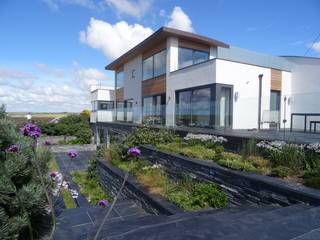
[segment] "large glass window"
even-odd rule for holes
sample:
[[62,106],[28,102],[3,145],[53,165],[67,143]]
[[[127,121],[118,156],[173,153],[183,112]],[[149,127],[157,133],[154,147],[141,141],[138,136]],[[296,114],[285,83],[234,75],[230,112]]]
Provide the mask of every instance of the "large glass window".
[[153,56],[148,58],[143,61],[143,80],[145,80],[153,77]]
[[165,94],[161,94],[163,95],[157,95],[143,98],[143,120],[144,124],[164,124],[165,122]]
[[118,72],[116,74],[116,89],[122,88],[124,85],[124,72],[122,71]]
[[177,108],[176,109],[176,125],[197,126],[209,126],[211,117],[211,96],[212,88],[210,87],[206,87],[208,88],[194,89],[184,91],[180,91],[176,93]]
[[178,58],[178,63],[179,69],[199,63],[206,61],[209,59],[209,54],[208,52],[191,49],[179,47]]
[[166,70],[166,50],[164,50],[144,60],[143,61],[143,80],[145,80],[165,74]]
[[166,51],[162,51],[154,55],[154,77],[159,76],[165,73],[166,71]]

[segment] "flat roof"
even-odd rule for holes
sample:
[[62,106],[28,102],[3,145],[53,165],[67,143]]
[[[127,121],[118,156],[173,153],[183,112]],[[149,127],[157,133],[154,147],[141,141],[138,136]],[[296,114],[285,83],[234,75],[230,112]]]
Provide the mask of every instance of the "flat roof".
[[169,37],[177,37],[183,39],[210,46],[218,46],[224,48],[229,48],[229,45],[223,42],[210,38],[196,34],[167,27],[162,27],[147,38],[121,56],[116,59],[105,67],[106,70],[116,70],[131,59],[135,57],[136,55],[141,53],[145,50],[149,49],[155,46],[162,41]]

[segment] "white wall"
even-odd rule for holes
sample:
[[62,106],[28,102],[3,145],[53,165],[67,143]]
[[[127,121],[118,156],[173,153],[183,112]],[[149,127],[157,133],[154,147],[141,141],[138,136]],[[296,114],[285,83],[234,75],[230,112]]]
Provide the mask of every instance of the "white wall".
[[[292,96],[292,76],[291,72],[288,72],[282,71],[282,80],[281,99],[281,108],[280,106],[281,111],[280,116],[281,116],[280,127],[283,128],[288,128],[290,127],[291,117],[291,110],[292,104],[291,100]],[[286,119],[286,123],[284,125],[283,120]],[[286,103],[284,100],[286,96]]]
[[[291,62],[292,66],[292,98],[291,113],[320,113],[320,58],[294,57],[286,57],[287,60]],[[304,125],[303,117],[294,117],[293,124],[293,128],[299,129],[303,129]],[[309,120],[315,120],[320,121],[320,117],[309,117],[307,124],[307,130],[309,130]]]
[[166,126],[174,126],[175,112],[175,91],[178,90],[188,88],[205,85],[212,84],[215,82],[215,60],[211,60],[206,62],[185,68],[175,72],[171,72],[167,78],[166,89],[167,100],[166,113],[167,113],[166,120]]
[[106,89],[96,89],[96,90],[91,92],[91,101],[113,101],[114,99],[114,90]]
[[[133,101],[133,109],[134,107],[133,115],[133,119],[135,123],[141,123],[141,115],[142,95],[142,56],[140,55],[128,62],[124,65],[124,100],[127,100],[132,99]],[[134,73],[132,77],[132,72],[134,69]]]
[[[237,91],[239,95],[237,102],[233,95],[233,129],[247,129],[258,128],[258,116],[259,82],[258,74],[263,74],[262,87],[261,117],[264,110],[270,110],[270,98],[271,76],[271,69],[250,65],[218,59],[216,61],[216,83],[227,84],[233,85],[234,95]],[[262,127],[267,127],[266,125]]]

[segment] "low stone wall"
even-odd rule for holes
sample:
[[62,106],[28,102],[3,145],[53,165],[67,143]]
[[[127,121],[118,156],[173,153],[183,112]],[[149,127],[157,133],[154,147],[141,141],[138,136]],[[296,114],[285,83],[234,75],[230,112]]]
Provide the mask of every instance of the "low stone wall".
[[[161,215],[171,215],[184,212],[183,210],[169,202],[164,198],[159,195],[152,194],[147,191],[133,176],[129,176],[121,193],[120,199],[132,199],[146,211],[152,214]],[[97,159],[97,168],[101,185],[107,193],[113,196],[116,196],[123,182],[125,174],[123,171],[113,166],[105,161],[101,159]]]
[[204,182],[214,182],[220,185],[223,191],[227,193],[229,197],[231,205],[245,205],[249,204],[258,205],[264,205],[277,204],[282,206],[286,206],[298,203],[304,203],[317,206],[320,205],[320,191],[295,184],[291,184],[279,179],[271,177],[237,171],[222,167],[211,161],[199,160],[193,159],[175,154],[163,152],[156,149],[152,146],[140,146],[140,148],[143,156],[147,157],[151,162],[161,164],[172,178],[178,178],[182,172],[187,172],[195,181]]

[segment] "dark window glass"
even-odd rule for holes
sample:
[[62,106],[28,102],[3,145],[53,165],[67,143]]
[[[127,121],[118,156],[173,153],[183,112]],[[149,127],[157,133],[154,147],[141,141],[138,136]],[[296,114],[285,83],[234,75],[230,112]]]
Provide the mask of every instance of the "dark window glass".
[[210,126],[211,110],[211,88],[203,88],[201,89],[197,89],[177,92],[177,103],[176,110],[177,108],[176,123],[177,125],[196,126]]
[[154,55],[154,77],[159,76],[163,74],[165,74],[166,70],[166,51],[164,50]]
[[281,92],[279,91],[271,91],[270,102],[270,110],[273,111],[280,111],[280,104]]
[[205,88],[201,89],[197,89],[193,91],[192,100],[192,122],[197,126],[209,126],[210,120],[211,90],[210,88]]
[[99,102],[99,110],[112,110],[114,107],[114,102]]
[[124,85],[124,73],[122,70],[121,72],[117,72],[116,75],[116,89],[122,88]]
[[143,80],[149,79],[153,77],[153,57],[150,57],[146,59],[143,62]]
[[198,51],[194,51],[193,56],[193,64],[195,64],[206,61],[209,59],[209,54],[208,52]]
[[178,65],[179,69],[195,64],[206,61],[209,59],[209,53],[204,51],[200,51],[192,49],[184,48],[180,47],[178,53]]
[[189,66],[193,64],[193,50],[191,49],[183,48],[179,48],[178,53],[178,65],[179,69]]

